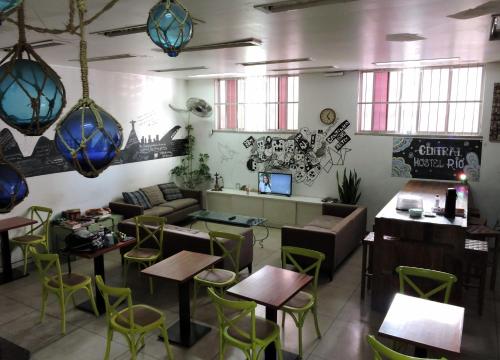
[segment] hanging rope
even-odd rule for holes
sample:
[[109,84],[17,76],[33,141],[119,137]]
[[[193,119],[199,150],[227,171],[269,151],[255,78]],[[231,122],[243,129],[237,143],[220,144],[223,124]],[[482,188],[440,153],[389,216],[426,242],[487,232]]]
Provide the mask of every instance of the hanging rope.
[[83,95],[83,100],[88,100],[89,98],[88,70],[87,53],[87,47],[84,17],[87,10],[86,4],[86,0],[78,0],[78,11],[80,23],[80,30],[79,34],[80,38],[80,56],[81,76]]

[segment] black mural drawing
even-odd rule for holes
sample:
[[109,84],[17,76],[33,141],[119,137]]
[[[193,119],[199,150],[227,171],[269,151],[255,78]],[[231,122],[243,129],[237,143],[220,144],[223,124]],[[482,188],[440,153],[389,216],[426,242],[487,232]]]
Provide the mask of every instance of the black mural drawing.
[[[26,157],[21,152],[17,142],[9,129],[5,128],[0,132],[0,147],[4,153],[4,158],[10,162],[26,177],[30,177],[69,171],[73,171],[71,165],[66,162],[56,149],[55,142],[44,136],[39,138],[31,155]],[[173,139],[182,127],[176,125],[161,138],[157,135],[153,139],[150,135],[146,139],[143,135],[140,140],[135,129],[135,121],[131,121],[132,129],[129,135],[128,140],[120,155],[113,161],[112,165],[117,165],[136,162],[152,160],[186,155],[186,150],[187,138],[181,139]]]
[[318,177],[322,171],[329,173],[333,166],[341,166],[345,164],[346,156],[352,149],[345,147],[352,139],[345,133],[351,123],[346,120],[338,125],[332,125],[327,128],[312,131],[307,128],[301,128],[299,132],[286,138],[265,136],[255,139],[252,135],[243,142],[243,146],[251,151],[247,165],[248,170],[255,171],[286,170],[292,173],[294,181],[311,186]]

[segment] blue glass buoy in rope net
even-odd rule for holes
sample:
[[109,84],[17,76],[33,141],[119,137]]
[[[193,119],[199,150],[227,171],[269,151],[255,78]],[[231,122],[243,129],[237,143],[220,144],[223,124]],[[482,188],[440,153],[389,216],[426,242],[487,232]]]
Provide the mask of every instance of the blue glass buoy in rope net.
[[23,201],[27,196],[29,192],[26,181],[23,176],[14,166],[0,158],[0,213],[8,213],[17,205]]
[[193,25],[191,17],[187,9],[177,1],[171,0],[162,0],[151,9],[149,15],[147,25],[147,32],[153,42],[160,47],[171,57],[176,57],[187,43],[191,40],[193,33]]
[[122,129],[119,123],[108,113],[90,100],[81,100],[58,124],[56,130],[55,143],[58,150],[69,163],[81,174],[86,177],[91,178],[97,177],[100,173],[106,169],[119,154],[123,139]]
[[0,67],[0,118],[25,135],[32,136],[39,136],[55,122],[60,115],[66,103],[64,87],[58,75],[45,63],[29,59],[12,58]]
[[21,4],[22,0],[0,0],[0,14],[2,15],[14,9]]

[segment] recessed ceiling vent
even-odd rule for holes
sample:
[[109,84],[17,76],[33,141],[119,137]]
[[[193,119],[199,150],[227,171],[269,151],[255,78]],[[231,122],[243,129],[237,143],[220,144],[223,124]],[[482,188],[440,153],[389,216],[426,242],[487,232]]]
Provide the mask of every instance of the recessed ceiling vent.
[[[188,52],[201,51],[222,49],[242,47],[257,46],[262,45],[262,41],[258,39],[254,38],[247,38],[243,39],[225,42],[206,44],[194,46],[188,46],[182,50],[184,52]],[[154,48],[153,51],[164,52],[162,49]]]
[[419,41],[427,39],[417,34],[409,33],[397,33],[393,34],[387,34],[386,37],[386,41],[397,42],[404,42]]
[[284,12],[292,10],[302,9],[326,5],[346,3],[350,2],[359,1],[357,0],[288,0],[284,1],[278,1],[259,5],[255,5],[254,8],[262,11],[268,13],[275,13]]
[[489,1],[473,8],[468,9],[448,16],[447,17],[461,20],[465,20],[479,17],[492,14],[500,13],[500,1]]
[[332,69],[337,68],[334,66],[329,65],[327,66],[322,66],[304,67],[288,68],[276,69],[272,69],[269,71],[278,72],[282,72],[301,71],[316,71]]
[[205,66],[195,66],[197,67],[192,67],[174,68],[165,69],[151,70],[151,71],[159,73],[172,72],[191,71],[198,70],[202,70],[209,69]]
[[[52,47],[64,45],[67,45],[67,43],[50,39],[45,40],[37,41],[29,43],[33,49],[39,49]],[[1,48],[1,50],[8,52],[12,50],[13,46],[11,46],[7,47]]]
[[[147,24],[140,24],[138,25],[134,25],[122,27],[103,30],[92,32],[90,34],[106,36],[107,37],[114,37],[141,33],[145,33],[147,29]],[[193,24],[194,25],[204,24],[206,22],[200,19],[192,18]]]
[[[92,57],[87,59],[87,62],[96,62],[113,60],[117,60],[134,58],[138,57],[137,55],[127,54],[117,54],[115,55],[104,56],[96,57]],[[67,60],[72,62],[81,61],[78,59],[70,59],[72,60]]]
[[309,58],[297,58],[293,59],[289,59],[271,60],[255,62],[252,62],[238,63],[239,65],[248,66],[255,66],[264,65],[279,64],[286,63],[303,62],[310,61],[313,59]]

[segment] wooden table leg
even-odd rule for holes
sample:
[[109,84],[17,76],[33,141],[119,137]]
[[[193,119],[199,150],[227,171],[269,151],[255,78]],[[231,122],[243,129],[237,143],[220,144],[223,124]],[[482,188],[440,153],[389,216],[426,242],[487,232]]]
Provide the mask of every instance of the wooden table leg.
[[361,299],[365,298],[366,278],[367,257],[367,246],[365,242],[363,240],[362,247],[362,258],[361,279]]
[[[277,356],[276,349],[274,343],[272,343],[266,347],[265,352],[265,360],[276,360]],[[266,319],[275,323],[277,323],[277,309],[275,309],[270,307],[266,307]],[[283,360],[299,360],[298,354],[291,353],[283,350],[282,351]]]
[[500,236],[495,236],[495,240],[493,252],[493,263],[490,281],[490,290],[495,290],[496,278],[497,273],[498,255],[498,246],[499,238]]
[[[97,286],[97,284],[94,280],[94,287],[96,305],[99,315],[102,315],[106,313],[105,303],[102,295]],[[104,258],[103,254],[94,258],[94,275],[100,275],[105,282]],[[88,300],[76,306],[77,308],[81,310],[89,313],[94,314],[94,312],[90,300]]]
[[16,270],[12,268],[10,242],[9,238],[8,231],[1,232],[0,240],[2,264],[3,269],[3,273],[0,274],[0,284],[8,283],[18,279],[30,275],[28,274],[24,275],[24,273],[20,271]]

